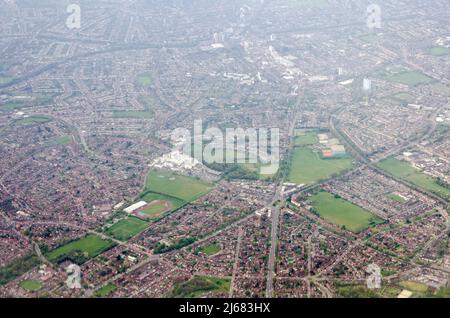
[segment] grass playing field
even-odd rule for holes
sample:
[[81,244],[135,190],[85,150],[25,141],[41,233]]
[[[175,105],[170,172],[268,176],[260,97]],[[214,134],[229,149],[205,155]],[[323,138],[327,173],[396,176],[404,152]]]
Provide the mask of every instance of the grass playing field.
[[170,297],[179,298],[195,298],[209,292],[214,293],[222,293],[227,294],[230,288],[231,280],[230,278],[225,278],[202,276],[195,276],[187,282],[176,284],[174,288],[170,294]]
[[95,296],[98,297],[106,297],[108,296],[117,289],[117,286],[112,283],[110,283],[102,287],[95,292]]
[[81,264],[85,262],[89,259],[95,257],[116,245],[109,240],[104,240],[98,236],[90,234],[83,238],[73,241],[55,249],[51,251],[46,254],[49,261],[59,263],[67,259],[69,259],[78,264]]
[[22,102],[16,101],[18,102],[10,102],[0,105],[0,110],[3,111],[12,111],[21,109],[25,107],[25,104]]
[[154,113],[150,111],[115,111],[113,112],[113,116],[114,118],[131,119],[150,119],[154,117]]
[[[176,198],[161,194],[152,192],[148,192],[142,195],[141,196],[141,200],[143,200],[150,203],[154,201],[159,201],[162,203],[159,205],[153,206],[151,210],[152,211],[144,211],[145,213],[150,214],[151,217],[157,217],[161,214],[165,212],[173,211],[179,208],[187,203],[187,202],[184,201]],[[167,210],[163,208],[163,202],[167,202],[169,203],[171,207],[170,209],[166,211]],[[161,207],[161,211],[158,211],[158,207]]]
[[47,142],[45,145],[49,147],[61,145],[67,145],[72,143],[72,136],[66,135],[58,137],[57,137]]
[[294,145],[297,146],[313,145],[317,143],[318,143],[317,132],[305,132],[305,133],[297,135],[294,142]]
[[26,125],[37,124],[46,123],[52,120],[48,117],[44,116],[29,116],[31,117],[26,117],[16,120],[15,123],[21,125]]
[[178,175],[172,172],[151,170],[149,173],[146,180],[146,191],[150,191],[177,198],[187,202],[191,202],[208,193],[213,189],[213,185],[198,179],[190,177]]
[[333,194],[324,191],[320,191],[311,197],[312,205],[318,214],[327,221],[356,233],[357,233],[371,226],[383,223],[383,220],[368,211],[345,200],[340,198],[336,198]]
[[330,177],[352,167],[352,158],[326,159],[321,159],[319,155],[308,148],[295,148],[293,153],[289,176],[288,177],[288,181],[298,184],[311,184]]
[[435,56],[442,56],[450,54],[450,48],[446,47],[434,47],[427,50],[428,54]]
[[378,163],[378,167],[397,177],[405,180],[419,187],[432,192],[446,200],[450,201],[450,189],[444,187],[438,184],[436,179],[432,177],[425,174],[419,170],[414,168],[408,163],[404,161],[398,160],[394,158],[390,158],[385,160]]
[[390,81],[399,83],[411,86],[415,86],[421,84],[426,84],[430,83],[434,80],[433,79],[419,72],[415,71],[406,71],[395,74],[390,74],[386,76],[385,75],[385,79]]
[[106,229],[105,233],[119,240],[123,241],[127,240],[146,229],[149,224],[144,221],[134,217],[129,217],[116,223],[107,229]]
[[19,286],[22,288],[30,292],[34,292],[38,291],[42,288],[42,284],[39,281],[35,280],[25,280],[21,282],[20,281]]
[[148,74],[142,74],[138,76],[136,81],[138,85],[143,86],[148,86],[152,84],[152,79],[150,75]]
[[215,243],[204,246],[199,249],[199,251],[209,256],[215,255],[216,254],[221,251],[221,246],[218,244],[213,244]]
[[398,195],[394,193],[390,193],[392,194],[388,194],[387,197],[392,200],[400,203],[405,203],[406,201],[405,199]]

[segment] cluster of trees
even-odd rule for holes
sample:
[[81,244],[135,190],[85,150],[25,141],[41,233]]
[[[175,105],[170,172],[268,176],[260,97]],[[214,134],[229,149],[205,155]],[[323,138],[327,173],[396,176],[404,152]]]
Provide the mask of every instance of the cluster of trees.
[[7,266],[0,268],[0,286],[4,285],[12,281],[40,264],[40,259],[34,254],[32,254],[15,260]]
[[193,243],[197,240],[193,237],[189,237],[187,238],[183,238],[179,240],[175,243],[171,245],[167,245],[163,243],[158,243],[155,248],[154,251],[155,254],[161,254],[180,249]]

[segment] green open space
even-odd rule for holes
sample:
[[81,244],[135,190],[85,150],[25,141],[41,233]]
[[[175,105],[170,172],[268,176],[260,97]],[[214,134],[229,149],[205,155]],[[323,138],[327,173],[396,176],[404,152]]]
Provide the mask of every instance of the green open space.
[[393,193],[391,193],[387,195],[388,198],[394,201],[401,203],[405,203],[406,201],[405,199],[397,194]]
[[40,282],[36,280],[28,279],[30,280],[25,280],[19,283],[19,286],[24,289],[30,292],[34,292],[38,291],[43,287],[41,282]]
[[116,223],[110,227],[106,229],[105,233],[119,240],[123,241],[127,240],[146,229],[149,224],[142,220],[135,217],[129,217]]
[[7,84],[12,81],[13,78],[9,76],[6,76],[0,75],[0,84]]
[[0,110],[3,111],[12,111],[19,110],[25,107],[26,106],[24,102],[20,101],[11,101],[4,104],[0,105]]
[[[152,192],[146,192],[140,196],[140,199],[150,203],[157,201],[159,204],[152,205],[142,210],[145,215],[151,219],[156,218],[167,212],[170,212],[178,209],[187,203],[180,199],[166,195],[161,194]],[[166,201],[170,205],[170,209],[166,209]]]
[[312,196],[311,200],[314,212],[327,221],[356,233],[366,229],[367,228],[384,222],[383,220],[366,210],[350,202],[324,191],[320,191]]
[[332,159],[322,159],[319,154],[309,148],[303,147],[301,148],[295,148],[293,152],[289,175],[288,176],[288,181],[297,184],[311,184],[328,178],[352,167],[352,158],[349,157]]
[[108,283],[108,284],[102,287],[95,292],[95,296],[100,298],[107,297],[117,289],[117,287],[116,285],[112,283]]
[[415,97],[414,96],[407,92],[399,92],[391,97],[397,100],[410,103],[415,101]]
[[52,120],[51,119],[51,118],[44,116],[30,116],[28,117],[24,117],[15,121],[16,124],[23,125],[39,124],[46,123]]
[[385,75],[384,78],[389,81],[395,82],[411,86],[414,86],[422,84],[427,84],[433,82],[433,79],[424,74],[421,73],[416,71],[403,71],[398,73]]
[[150,111],[114,111],[113,113],[113,117],[115,118],[128,119],[150,119],[154,117],[154,113]]
[[138,74],[136,81],[138,85],[143,86],[148,86],[152,84],[152,78],[150,74],[140,74],[139,76]]
[[45,254],[48,260],[52,262],[59,263],[69,260],[76,263],[80,265],[84,263],[90,259],[97,256],[115,246],[113,242],[109,240],[105,240],[96,235],[90,234],[83,238],[70,242],[59,247]]
[[230,288],[231,280],[230,278],[224,278],[204,276],[194,276],[193,278],[186,282],[176,284],[170,294],[170,297],[177,298],[194,298],[199,297],[206,293],[228,293]]
[[311,132],[306,132],[299,134],[295,137],[294,144],[296,146],[314,145],[314,144],[318,143],[317,132],[313,131],[309,131]]
[[207,245],[200,248],[199,251],[209,256],[215,255],[216,254],[220,252],[222,248],[221,247],[219,244],[213,243],[208,245]]
[[19,277],[25,273],[29,271],[40,264],[39,258],[35,254],[32,254],[16,259],[7,265],[0,268],[0,286],[8,283]]
[[428,54],[435,56],[442,56],[450,54],[450,48],[448,47],[432,47],[434,48],[430,48],[427,50]]
[[45,145],[49,147],[61,145],[67,145],[72,143],[72,136],[68,135],[64,135],[52,139],[47,142],[46,143]]
[[400,178],[409,182],[425,190],[432,192],[446,200],[450,201],[450,188],[445,187],[439,184],[438,179],[432,177],[411,166],[408,162],[400,160],[393,158],[389,158],[384,160],[377,164],[378,167],[386,171],[396,177]]
[[160,170],[152,170],[147,175],[145,191],[149,191],[177,198],[187,202],[192,202],[210,192],[214,187],[213,185],[199,179],[191,177],[179,175],[172,172]]
[[371,34],[366,34],[359,37],[362,41],[369,43],[376,43],[374,42],[378,41],[383,38],[382,37],[374,33],[369,33]]

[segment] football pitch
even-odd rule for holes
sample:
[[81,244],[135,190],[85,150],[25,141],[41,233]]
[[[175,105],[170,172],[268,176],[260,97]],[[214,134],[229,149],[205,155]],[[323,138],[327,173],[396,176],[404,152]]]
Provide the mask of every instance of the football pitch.
[[341,198],[337,198],[332,194],[324,191],[320,191],[312,196],[311,201],[315,210],[321,217],[327,221],[356,233],[360,232],[368,227],[383,223],[382,219],[374,215],[368,211],[352,203]]
[[386,171],[394,176],[405,180],[421,188],[434,193],[439,196],[448,201],[450,201],[450,189],[442,186],[438,184],[437,179],[427,175],[419,170],[415,168],[408,163],[404,161],[398,160],[394,158],[390,158],[380,162],[377,166],[382,169]]
[[81,264],[85,262],[89,259],[95,257],[116,245],[109,240],[105,240],[96,235],[90,234],[83,238],[73,241],[57,248],[47,253],[46,255],[49,261],[59,263],[69,259],[78,264]]
[[129,217],[116,223],[107,229],[106,229],[105,233],[119,240],[123,241],[127,240],[146,229],[149,224],[144,221],[134,217]]
[[335,174],[340,173],[345,170],[351,168],[352,164],[352,158],[324,159],[320,158],[319,154],[308,148],[295,148],[293,153],[289,176],[287,181],[298,184],[311,184],[331,177]]

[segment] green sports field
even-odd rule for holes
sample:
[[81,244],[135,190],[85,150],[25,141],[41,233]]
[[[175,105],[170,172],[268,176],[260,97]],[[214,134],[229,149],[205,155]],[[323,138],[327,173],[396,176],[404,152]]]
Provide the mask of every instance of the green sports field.
[[42,283],[36,280],[31,280],[25,280],[19,283],[19,286],[24,289],[30,292],[34,292],[39,291],[42,287]]
[[149,224],[144,221],[134,217],[129,217],[116,223],[107,229],[105,233],[119,240],[123,241],[127,240],[146,229]]
[[156,170],[149,171],[146,181],[146,191],[150,191],[177,198],[187,202],[192,202],[210,192],[214,187],[213,185],[198,179],[190,177],[178,175],[172,172]]
[[333,194],[324,191],[320,191],[311,197],[312,204],[315,210],[321,217],[327,221],[356,233],[357,233],[371,226],[383,223],[383,220],[364,209],[350,202],[340,198],[336,198]]
[[450,54],[450,48],[446,47],[434,47],[427,50],[428,54],[435,56],[442,56]]
[[206,293],[221,293],[225,294],[229,291],[231,282],[231,278],[224,278],[204,276],[195,276],[187,282],[176,284],[174,288],[170,294],[170,297],[177,298],[196,298],[201,296]]
[[117,286],[112,283],[110,283],[102,287],[95,292],[95,296],[98,297],[106,297],[108,296],[117,289]]
[[[142,201],[143,200],[149,203],[157,201],[159,203],[141,211],[146,215],[151,218],[155,218],[159,217],[162,213],[173,211],[188,203],[184,201],[177,198],[157,193],[152,192],[148,192],[140,196]],[[166,209],[167,204],[166,206],[166,202],[170,207],[170,209]]]
[[26,117],[16,120],[15,123],[21,125],[26,125],[37,124],[46,123],[52,120],[48,117],[44,116],[29,116],[31,117]]
[[154,113],[150,111],[115,111],[113,112],[113,116],[114,118],[131,119],[150,119],[154,117]]
[[395,74],[390,74],[385,76],[385,79],[390,81],[399,83],[411,86],[414,86],[422,84],[427,84],[433,82],[433,79],[427,76],[426,75],[416,71],[405,71]]
[[398,195],[394,193],[391,193],[387,195],[388,198],[394,201],[401,203],[405,203],[406,201],[405,199]]
[[414,168],[410,164],[405,161],[398,160],[394,158],[389,158],[378,163],[378,167],[399,178],[403,179],[415,185],[428,191],[432,192],[446,200],[450,201],[450,189],[444,187],[438,184],[436,179],[432,177],[427,175],[419,170]]
[[320,158],[319,154],[314,152],[309,148],[302,148],[295,148],[293,153],[289,176],[287,181],[298,184],[311,184],[330,177],[352,167],[352,158],[324,159]]
[[151,78],[150,74],[141,74],[137,77],[136,81],[139,86],[150,86],[152,83],[152,76]]
[[25,107],[25,105],[23,102],[17,101],[15,102],[8,102],[4,104],[0,105],[0,110],[3,111],[12,111],[19,110]]
[[82,264],[91,258],[95,257],[116,245],[109,240],[105,240],[96,235],[90,234],[83,238],[73,241],[55,249],[51,251],[46,254],[47,258],[52,262],[59,263],[67,259],[69,259],[78,264]]
[[214,244],[211,244],[204,246],[199,249],[199,251],[209,256],[215,255],[216,254],[220,252],[222,248],[221,247],[219,244],[212,243]]
[[311,131],[313,132],[305,132],[296,136],[294,143],[295,146],[298,146],[313,145],[317,143],[318,143],[317,132]]

